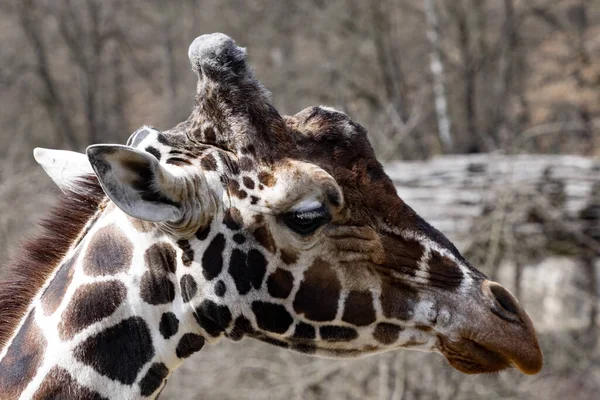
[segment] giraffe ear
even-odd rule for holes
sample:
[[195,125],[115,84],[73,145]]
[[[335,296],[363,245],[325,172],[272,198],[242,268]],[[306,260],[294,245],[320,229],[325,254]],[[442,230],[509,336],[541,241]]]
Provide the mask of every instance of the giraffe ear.
[[152,222],[175,221],[180,219],[182,214],[179,203],[173,198],[174,189],[176,184],[176,178],[162,166],[153,155],[145,151],[121,145],[94,145],[87,148],[87,154],[91,165],[105,193],[124,212],[138,219]]
[[34,148],[34,158],[40,164],[44,170],[64,193],[77,189],[76,182],[85,175],[89,175],[94,173],[89,161],[85,154],[63,150],[55,150],[40,148]]

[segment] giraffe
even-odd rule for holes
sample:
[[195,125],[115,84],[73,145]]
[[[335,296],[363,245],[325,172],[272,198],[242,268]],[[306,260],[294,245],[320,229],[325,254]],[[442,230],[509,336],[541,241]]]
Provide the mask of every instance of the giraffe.
[[187,53],[198,80],[194,108],[189,118],[166,132],[146,125],[132,134],[126,145],[106,144],[89,146],[85,154],[36,148],[33,155],[65,194],[47,221],[39,239],[26,245],[12,264],[0,291],[0,396],[4,399],[118,399],[156,398],[175,369],[207,344],[249,337],[308,355],[328,357],[356,357],[401,348],[441,353],[454,368],[465,373],[487,373],[515,367],[526,374],[535,374],[542,368],[542,356],[533,324],[514,296],[468,263],[446,237],[422,219],[400,199],[369,144],[366,130],[343,113],[325,106],[310,107],[292,116],[281,116],[272,105],[270,94],[256,78],[246,61],[246,51],[226,35],[216,33],[195,38]]

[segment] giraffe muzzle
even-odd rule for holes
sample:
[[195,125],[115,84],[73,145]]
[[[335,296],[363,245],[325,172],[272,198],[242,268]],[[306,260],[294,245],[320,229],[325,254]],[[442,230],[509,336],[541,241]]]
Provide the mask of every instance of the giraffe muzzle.
[[480,373],[491,373],[514,367],[528,375],[536,374],[541,370],[543,363],[543,357],[532,321],[514,296],[506,289],[498,283],[484,279],[480,287],[483,301],[478,307],[469,310],[482,316],[477,318],[469,317],[469,323],[461,330],[460,339],[454,340],[447,338],[440,338],[440,349],[451,365],[462,372],[471,374]]
[[442,340],[441,349],[451,365],[464,373],[477,373],[496,372],[511,367],[515,367],[523,373],[529,375],[536,374],[541,370],[543,363],[543,357],[532,321],[514,296],[506,289],[499,284],[485,279],[481,285],[484,307],[482,311],[484,317],[480,319],[472,319],[473,325],[467,326],[462,335],[462,339],[456,341]]
[[497,318],[486,327],[491,330],[489,343],[484,343],[485,346],[503,355],[510,360],[511,364],[526,374],[535,374],[541,370],[543,363],[543,357],[533,323],[516,298],[506,289],[495,281],[484,280],[482,284],[482,293],[492,302],[491,311]]

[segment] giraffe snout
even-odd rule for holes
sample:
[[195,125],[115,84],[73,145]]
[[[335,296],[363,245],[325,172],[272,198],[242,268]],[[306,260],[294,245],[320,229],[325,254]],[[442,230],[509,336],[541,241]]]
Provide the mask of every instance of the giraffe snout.
[[461,330],[459,339],[441,338],[440,349],[452,366],[465,373],[488,373],[497,372],[510,367],[515,367],[525,374],[535,374],[541,370],[543,363],[543,357],[532,321],[518,301],[510,292],[498,283],[485,279],[480,286],[482,298],[479,307],[468,310],[468,321]]
[[498,283],[484,279],[481,287],[484,295],[490,302],[490,309],[493,315],[484,328],[484,334],[480,336],[493,338],[479,343],[487,348],[503,355],[517,368],[525,374],[535,374],[542,368],[543,358],[532,321],[514,295]]

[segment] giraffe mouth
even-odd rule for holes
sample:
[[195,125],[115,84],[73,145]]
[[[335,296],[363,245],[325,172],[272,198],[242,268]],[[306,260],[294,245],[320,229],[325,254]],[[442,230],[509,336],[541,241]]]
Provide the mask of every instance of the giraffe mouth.
[[446,341],[442,339],[440,347],[441,352],[446,358],[450,365],[461,372],[468,374],[489,373],[499,372],[508,368],[513,367],[513,364],[508,357],[498,352],[491,350],[472,340],[468,339],[463,339],[457,342]]

